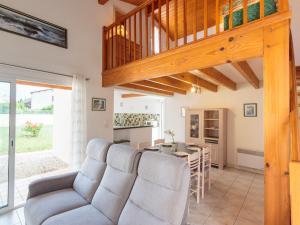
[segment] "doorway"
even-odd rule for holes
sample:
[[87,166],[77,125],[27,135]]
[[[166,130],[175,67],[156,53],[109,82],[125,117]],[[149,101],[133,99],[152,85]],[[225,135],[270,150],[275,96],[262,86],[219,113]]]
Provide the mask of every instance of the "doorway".
[[59,174],[69,170],[71,162],[71,117],[71,87],[50,84],[16,80],[4,81],[0,80],[0,163],[1,167],[0,174],[0,212],[5,211],[23,205],[27,197],[29,183],[33,180],[46,176]]

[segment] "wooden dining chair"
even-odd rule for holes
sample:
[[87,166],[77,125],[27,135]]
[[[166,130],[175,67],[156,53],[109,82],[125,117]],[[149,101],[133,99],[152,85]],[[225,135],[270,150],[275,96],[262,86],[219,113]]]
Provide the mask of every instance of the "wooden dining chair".
[[165,139],[158,139],[154,140],[154,146],[161,145],[159,144],[164,144],[165,143]]
[[208,188],[210,191],[211,185],[211,173],[210,175],[211,167],[211,153],[210,148],[211,147],[208,146],[204,147],[196,147],[198,148],[193,147],[193,151],[196,151],[193,153],[188,155],[188,163],[190,167],[191,175],[191,183],[190,194],[192,195],[196,194],[197,203],[201,202],[200,201],[200,191],[202,200],[204,198],[205,190],[205,185],[208,184]]
[[140,150],[144,150],[146,148],[151,146],[151,143],[149,142],[141,142],[137,144],[137,149]]

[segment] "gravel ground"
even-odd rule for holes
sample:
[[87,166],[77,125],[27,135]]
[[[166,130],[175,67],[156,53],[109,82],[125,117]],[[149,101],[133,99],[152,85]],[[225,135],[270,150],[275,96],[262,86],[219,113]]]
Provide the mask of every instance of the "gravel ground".
[[[46,173],[57,170],[67,168],[68,164],[58,158],[50,151],[40,151],[42,152],[25,153],[21,153],[16,155],[16,179],[20,179],[25,178],[36,175]],[[8,160],[7,156],[0,156],[0,183],[7,181],[7,177],[8,165],[7,160]]]

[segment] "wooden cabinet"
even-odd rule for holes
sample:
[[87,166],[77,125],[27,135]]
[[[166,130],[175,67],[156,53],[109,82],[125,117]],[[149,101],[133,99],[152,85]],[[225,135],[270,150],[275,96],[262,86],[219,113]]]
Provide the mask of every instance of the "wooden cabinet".
[[216,166],[221,169],[226,165],[227,157],[227,109],[188,109],[186,113],[186,118],[185,133],[186,137],[185,139],[187,143],[206,144],[211,145],[212,164]]

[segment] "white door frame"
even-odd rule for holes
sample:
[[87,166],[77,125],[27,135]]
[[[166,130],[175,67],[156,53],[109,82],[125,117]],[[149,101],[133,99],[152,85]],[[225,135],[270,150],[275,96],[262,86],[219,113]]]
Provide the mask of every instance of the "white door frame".
[[0,78],[0,82],[9,83],[10,85],[10,102],[9,123],[9,142],[8,163],[8,205],[5,207],[0,209],[0,214],[12,210],[14,207],[14,200],[15,178],[15,133],[16,111],[16,81],[15,79],[1,76]]

